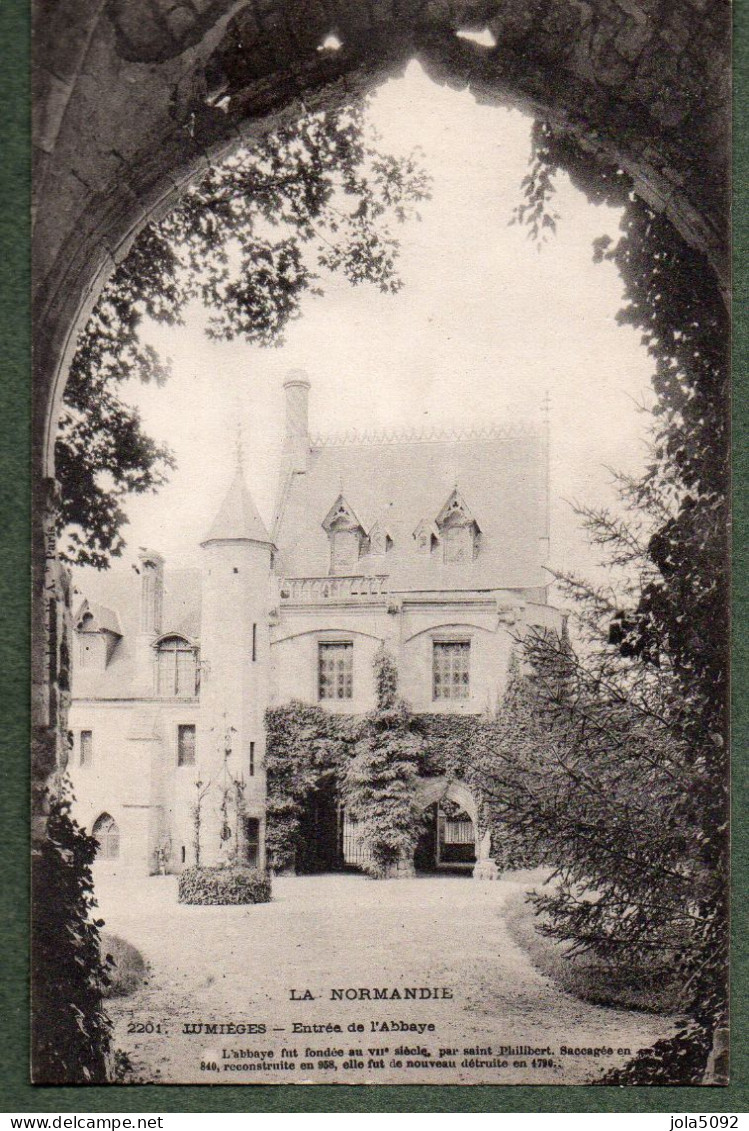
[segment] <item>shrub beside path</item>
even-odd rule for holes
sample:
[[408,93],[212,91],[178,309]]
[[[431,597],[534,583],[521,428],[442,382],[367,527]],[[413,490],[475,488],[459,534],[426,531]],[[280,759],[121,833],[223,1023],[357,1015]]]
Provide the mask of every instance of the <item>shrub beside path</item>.
[[[537,969],[508,931],[503,910],[508,899],[529,885],[524,876],[489,883],[448,876],[376,881],[353,875],[315,877],[278,877],[274,882],[272,903],[247,906],[210,907],[178,905],[174,876],[129,881],[115,877],[96,879],[101,911],[108,931],[118,934],[139,949],[149,965],[148,981],[133,997],[106,1003],[115,1024],[115,1044],[128,1053],[143,1079],[179,1083],[287,1083],[311,1080],[329,1083],[586,1083],[629,1058],[617,1049],[638,1050],[673,1032],[669,1018],[592,1005],[567,994]],[[453,997],[421,1001],[331,1000],[331,990],[414,987],[447,987]],[[183,1026],[205,1024],[266,1025],[267,1033],[185,1035]],[[293,1070],[223,1067],[262,1060],[279,1062],[281,1047],[297,1051]],[[500,1046],[551,1048],[553,1065],[533,1067],[531,1054],[499,1054]],[[292,1025],[340,1024],[343,1032],[293,1034]],[[560,1047],[612,1049],[613,1056],[560,1055]],[[433,1032],[392,1031],[392,1022],[436,1026]],[[364,1068],[344,1069],[350,1050],[362,1049]],[[344,1058],[315,1057],[315,1071],[300,1067],[328,1048],[344,1051]],[[384,1049],[384,1067],[369,1068],[370,1049]],[[479,1048],[483,1067],[460,1066]],[[426,1050],[431,1054],[396,1055],[402,1047]],[[372,1033],[372,1023],[389,1025],[391,1031]],[[318,1062],[333,1059],[337,1067],[320,1068]],[[216,1063],[216,1071],[201,1069],[200,1064]],[[404,1068],[410,1058],[419,1067]],[[365,1032],[348,1030],[362,1024]]]

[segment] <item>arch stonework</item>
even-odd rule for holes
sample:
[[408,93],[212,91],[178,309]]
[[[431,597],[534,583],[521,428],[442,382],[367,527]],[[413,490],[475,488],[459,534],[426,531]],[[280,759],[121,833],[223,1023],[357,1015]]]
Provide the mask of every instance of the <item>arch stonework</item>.
[[499,876],[499,869],[492,856],[491,830],[481,828],[479,802],[468,786],[460,780],[440,777],[431,779],[424,779],[420,782],[417,798],[418,803],[423,810],[434,803],[445,799],[455,802],[471,819],[475,832],[475,848],[476,862],[472,875],[476,880],[496,880]]
[[[471,90],[479,100],[512,103],[544,117],[632,175],[641,195],[669,215],[688,242],[703,249],[721,278],[727,275],[726,247],[728,123],[726,74],[730,10],[725,0],[507,0],[252,0],[69,0],[39,0],[35,7],[34,250],[38,399],[42,415],[43,467],[52,472],[53,397],[74,330],[92,305],[105,278],[124,257],[144,220],[164,209],[215,154],[249,138],[303,96],[307,104],[333,101],[369,87],[416,55],[435,81]],[[497,46],[489,49],[457,36],[458,30],[490,29]],[[343,42],[339,51],[317,49],[333,30]]]
[[476,799],[468,787],[461,781],[441,777],[432,779],[425,779],[421,782],[417,797],[418,803],[422,809],[426,809],[432,804],[445,799],[455,802],[470,817],[478,836],[479,824],[479,811]]
[[[69,635],[69,604],[64,576],[55,563],[52,529],[55,511],[53,444],[60,399],[76,335],[111,271],[125,257],[143,223],[163,213],[210,159],[257,135],[300,104],[327,105],[367,90],[416,56],[434,81],[470,90],[481,101],[515,105],[544,118],[607,162],[616,162],[633,177],[637,192],[657,210],[665,212],[687,242],[701,250],[722,284],[727,287],[728,127],[730,6],[726,0],[398,0],[111,0],[38,0],[34,6],[33,241],[35,329],[33,451],[35,484],[33,540],[35,608],[33,656],[35,746],[34,773],[38,801],[45,781],[65,763],[66,640]],[[489,30],[497,45],[488,48],[458,36],[457,32]],[[331,32],[341,40],[340,50],[318,49]]]

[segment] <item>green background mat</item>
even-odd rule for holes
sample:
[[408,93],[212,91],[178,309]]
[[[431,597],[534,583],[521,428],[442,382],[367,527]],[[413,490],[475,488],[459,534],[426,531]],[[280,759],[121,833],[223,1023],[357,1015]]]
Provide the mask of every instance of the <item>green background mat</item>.
[[742,816],[747,780],[744,750],[748,727],[747,639],[743,627],[749,607],[745,544],[749,535],[748,475],[749,387],[746,373],[749,356],[749,137],[743,121],[749,112],[749,0],[737,0],[735,7],[734,273],[734,508],[733,909],[731,1085],[726,1088],[525,1086],[191,1086],[33,1087],[29,1084],[28,923],[29,600],[30,578],[29,538],[30,332],[29,297],[29,15],[24,0],[5,0],[0,8],[0,190],[0,329],[3,343],[0,358],[0,720],[0,927],[2,984],[0,988],[0,1111],[5,1112],[221,1112],[577,1112],[746,1112],[749,1047],[746,1037],[747,858],[749,830]]

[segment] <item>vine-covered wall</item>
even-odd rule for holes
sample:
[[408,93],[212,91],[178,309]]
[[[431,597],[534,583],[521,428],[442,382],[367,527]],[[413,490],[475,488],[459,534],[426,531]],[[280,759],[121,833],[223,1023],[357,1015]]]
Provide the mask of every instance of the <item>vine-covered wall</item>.
[[363,717],[329,714],[319,707],[295,701],[286,705],[269,709],[265,715],[267,739],[266,749],[267,805],[266,848],[269,866],[277,871],[294,868],[300,847],[300,831],[302,815],[307,797],[331,774],[337,775],[343,761],[351,757],[363,723]]
[[[311,793],[333,778],[336,783],[342,781],[344,768],[351,760],[367,726],[368,716],[334,715],[317,706],[296,701],[266,711],[267,831],[268,866],[277,871],[293,869],[303,848],[302,820],[305,805]],[[490,769],[498,756],[503,756],[503,730],[499,717],[429,714],[412,714],[411,728],[421,738],[417,769],[421,778],[443,778],[464,783],[475,796],[479,815],[479,836],[492,829],[492,857],[501,868],[535,865],[539,860],[517,836],[511,836],[501,817],[509,798],[497,796]]]

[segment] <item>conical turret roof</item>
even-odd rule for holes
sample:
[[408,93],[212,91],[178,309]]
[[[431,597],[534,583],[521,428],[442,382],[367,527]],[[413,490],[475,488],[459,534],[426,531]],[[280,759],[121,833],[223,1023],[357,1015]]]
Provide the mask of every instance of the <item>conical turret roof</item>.
[[214,541],[243,540],[252,541],[273,545],[269,535],[245,483],[243,471],[240,465],[236,471],[232,483],[216,518],[201,545]]

